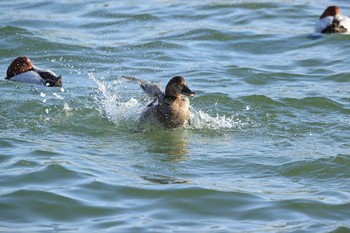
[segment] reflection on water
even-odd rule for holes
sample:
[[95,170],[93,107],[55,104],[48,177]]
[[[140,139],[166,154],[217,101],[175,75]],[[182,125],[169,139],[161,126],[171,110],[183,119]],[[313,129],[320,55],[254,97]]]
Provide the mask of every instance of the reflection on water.
[[147,148],[146,151],[153,154],[162,154],[168,156],[162,161],[167,162],[175,162],[183,160],[188,153],[188,131],[183,129],[165,129],[160,127],[158,128],[154,128],[149,130],[145,130],[140,139],[145,142]]
[[150,125],[143,125],[141,129],[134,131],[133,137],[133,141],[138,141],[141,146],[142,157],[134,168],[143,180],[147,181],[147,184],[182,184],[191,183],[191,181],[184,177],[178,162],[187,162],[189,150],[188,148],[189,144],[189,131],[184,129],[167,129],[160,126]]

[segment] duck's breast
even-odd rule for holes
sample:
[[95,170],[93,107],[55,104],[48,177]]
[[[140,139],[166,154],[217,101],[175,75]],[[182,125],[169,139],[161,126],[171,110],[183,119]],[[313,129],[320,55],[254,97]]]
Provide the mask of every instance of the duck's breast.
[[189,101],[187,97],[184,97],[180,99],[180,98],[173,102],[167,105],[168,104],[162,104],[161,107],[160,111],[162,114],[162,119],[164,124],[168,124],[171,127],[180,127],[190,120],[189,103]]

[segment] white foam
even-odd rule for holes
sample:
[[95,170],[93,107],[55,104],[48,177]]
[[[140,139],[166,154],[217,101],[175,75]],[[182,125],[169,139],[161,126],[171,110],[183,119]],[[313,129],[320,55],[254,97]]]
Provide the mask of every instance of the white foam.
[[123,121],[137,121],[142,111],[142,104],[138,100],[134,98],[129,94],[130,98],[126,100],[122,100],[120,96],[123,94],[121,92],[122,88],[122,84],[117,81],[112,85],[108,85],[105,81],[96,79],[93,74],[89,73],[89,77],[98,85],[98,89],[101,95],[102,96],[96,96],[95,98],[98,102],[99,109],[100,113],[116,124],[118,124]]
[[221,116],[218,114],[214,117],[213,117],[206,113],[200,110],[197,110],[191,109],[191,125],[187,127],[190,127],[188,128],[201,129],[229,129],[236,128],[242,123],[233,116],[231,117]]
[[63,108],[63,110],[67,111],[67,112],[72,110],[68,103],[65,102]]

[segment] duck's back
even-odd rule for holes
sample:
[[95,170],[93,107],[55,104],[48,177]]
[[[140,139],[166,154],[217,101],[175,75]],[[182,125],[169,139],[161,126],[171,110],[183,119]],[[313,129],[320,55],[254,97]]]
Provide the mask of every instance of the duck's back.
[[21,82],[36,84],[43,85],[44,83],[44,82],[40,75],[37,73],[33,71],[28,71],[14,76],[10,78],[12,81]]

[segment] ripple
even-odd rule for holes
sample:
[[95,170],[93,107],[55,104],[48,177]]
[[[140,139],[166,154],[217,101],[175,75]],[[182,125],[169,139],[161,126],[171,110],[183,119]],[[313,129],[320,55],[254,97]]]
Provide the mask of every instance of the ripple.
[[[93,0],[70,2],[40,0],[26,4],[18,0],[0,2],[2,11],[0,33],[1,49],[0,67],[4,77],[8,64],[18,55],[28,55],[39,67],[48,68],[63,76],[64,89],[48,88],[0,80],[1,97],[0,106],[2,117],[0,123],[0,231],[13,232],[49,232],[53,231],[84,232],[230,232],[234,231],[253,232],[339,232],[349,230],[349,176],[350,105],[347,63],[350,37],[346,35],[325,35],[315,39],[309,37],[322,9],[318,1],[236,1],[228,2],[209,0],[189,2],[162,0],[124,2],[120,1],[100,2]],[[138,86],[121,80],[122,75],[129,75],[164,84],[174,75],[184,75],[190,86],[198,94],[191,100],[193,124],[182,129],[167,129],[151,127],[141,131],[138,127],[138,116],[148,102]]]
[[349,166],[350,162],[349,156],[345,155],[336,155],[338,156],[327,158],[322,158],[314,160],[308,161],[299,161],[284,165],[282,170],[283,170],[282,174],[289,177],[297,177],[310,178],[321,179],[334,180],[346,178],[350,178],[350,174],[345,167]]
[[299,99],[285,99],[284,102],[289,105],[287,106],[292,106],[296,108],[303,109],[323,110],[327,110],[331,111],[338,110],[338,111],[343,109],[343,106],[339,103],[331,99],[323,97],[305,97],[307,98]]
[[240,37],[236,34],[231,33],[223,32],[219,30],[215,30],[210,28],[200,28],[202,29],[197,29],[189,30],[188,32],[180,34],[173,35],[173,36],[169,38],[181,38],[181,40],[194,40],[213,41],[217,41],[215,42],[222,41],[232,41]]
[[116,209],[107,206],[101,207],[92,205],[70,197],[46,191],[36,190],[19,190],[2,196],[0,206],[6,207],[7,211],[6,216],[2,215],[0,220],[10,223],[22,222],[23,224],[35,221],[49,221],[53,222],[72,221],[84,221],[84,219],[95,218],[113,213],[115,213]]

